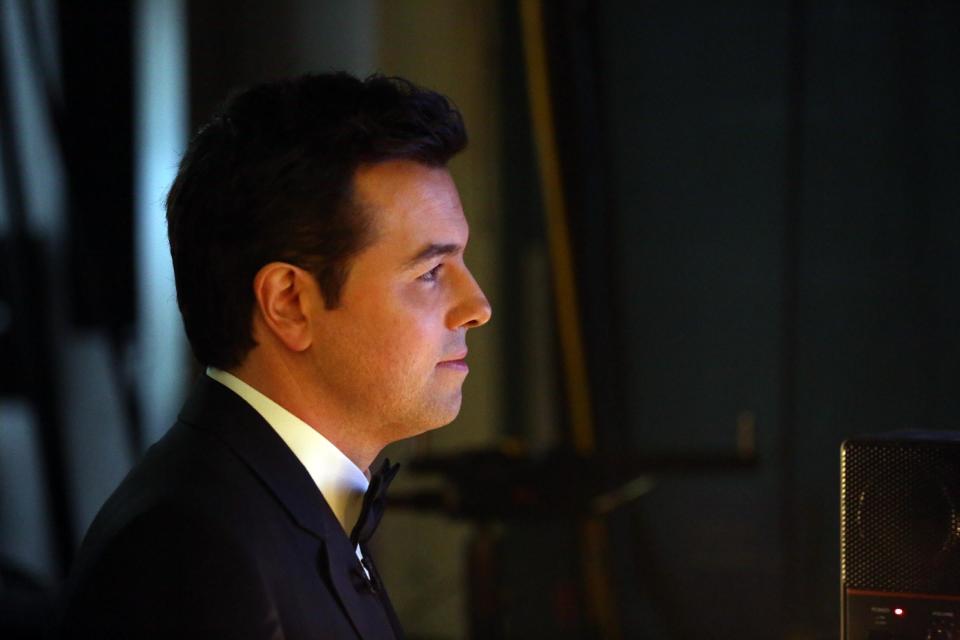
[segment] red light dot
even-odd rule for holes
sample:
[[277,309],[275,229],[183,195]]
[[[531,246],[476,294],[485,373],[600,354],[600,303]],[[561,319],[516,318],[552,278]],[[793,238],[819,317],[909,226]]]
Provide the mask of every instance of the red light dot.
[[901,616],[904,615],[904,610],[901,608],[895,608],[894,610],[894,614],[897,616]]

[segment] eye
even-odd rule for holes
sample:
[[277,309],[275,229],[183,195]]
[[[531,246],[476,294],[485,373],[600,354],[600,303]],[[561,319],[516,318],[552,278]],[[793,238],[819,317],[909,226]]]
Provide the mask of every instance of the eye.
[[443,263],[440,263],[427,272],[418,277],[418,281],[419,280],[426,282],[434,282],[438,279],[439,273],[442,267],[443,267]]

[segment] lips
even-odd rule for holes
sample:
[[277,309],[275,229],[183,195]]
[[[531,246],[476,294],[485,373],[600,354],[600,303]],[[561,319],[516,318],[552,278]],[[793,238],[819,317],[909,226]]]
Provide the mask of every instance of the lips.
[[439,362],[438,367],[462,370],[467,370],[468,366],[465,360],[468,351],[464,351],[454,355],[449,358]]

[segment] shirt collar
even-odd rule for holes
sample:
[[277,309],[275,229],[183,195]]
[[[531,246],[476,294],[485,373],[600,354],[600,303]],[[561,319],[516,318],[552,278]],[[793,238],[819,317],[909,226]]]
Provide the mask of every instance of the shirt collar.
[[258,412],[280,437],[304,466],[348,536],[360,513],[363,496],[369,485],[367,477],[347,456],[315,429],[251,386],[230,373],[208,366],[205,374],[233,391]]

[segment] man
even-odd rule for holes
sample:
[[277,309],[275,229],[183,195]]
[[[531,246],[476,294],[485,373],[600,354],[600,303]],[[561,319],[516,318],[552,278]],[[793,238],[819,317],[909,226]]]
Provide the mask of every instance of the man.
[[[364,499],[371,463],[386,444],[447,424],[458,414],[467,364],[466,332],[489,321],[491,308],[463,261],[469,230],[446,162],[467,143],[460,115],[444,97],[399,79],[372,77],[362,82],[344,74],[327,74],[258,86],[235,97],[191,142],[167,200],[168,226],[180,308],[192,350],[206,368],[173,428],[147,454],[103,507],[85,538],[65,592],[60,634],[69,637],[400,638],[402,631],[364,541],[378,517],[376,500]],[[393,469],[372,481],[371,495],[389,481]]]

